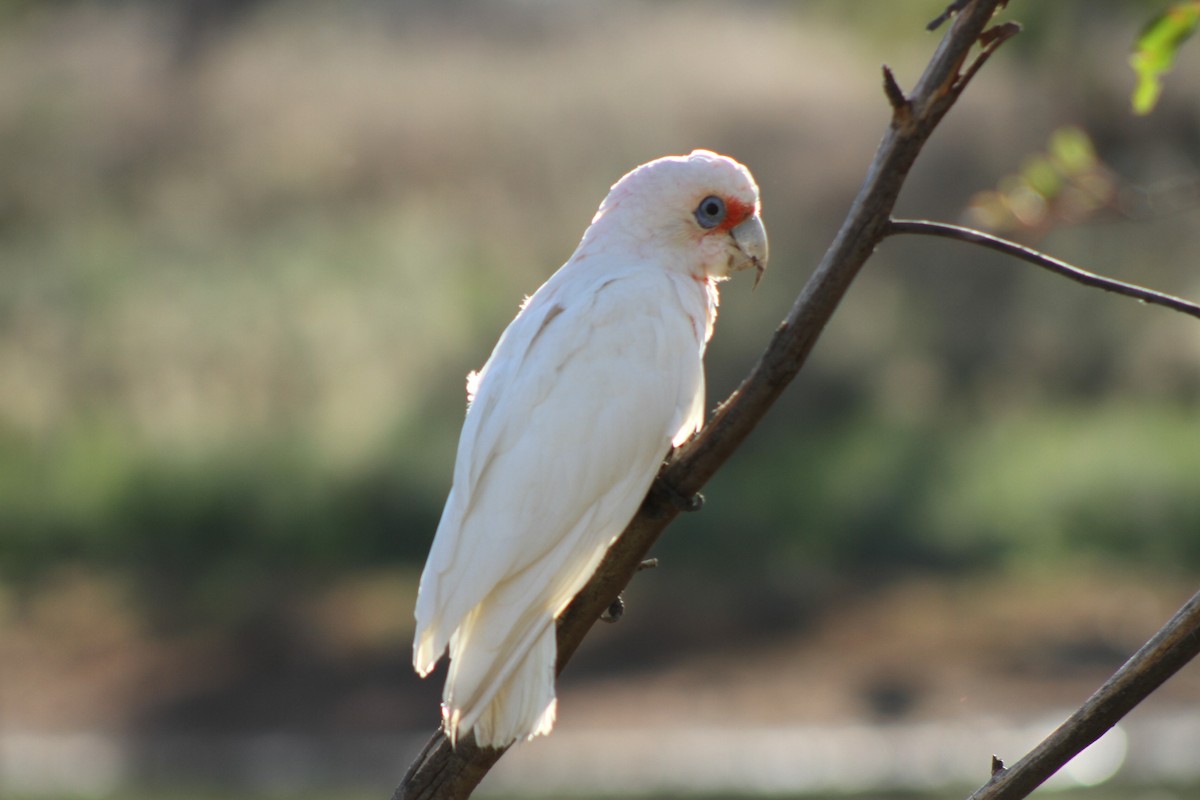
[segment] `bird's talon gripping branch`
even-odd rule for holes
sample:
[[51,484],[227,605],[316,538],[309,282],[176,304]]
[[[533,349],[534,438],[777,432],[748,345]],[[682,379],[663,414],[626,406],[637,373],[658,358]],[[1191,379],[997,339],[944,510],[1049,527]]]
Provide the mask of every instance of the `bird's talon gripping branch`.
[[688,495],[680,491],[660,476],[655,480],[656,486],[660,489],[672,506],[683,512],[688,513],[699,511],[703,507],[705,500],[704,495],[698,492],[692,495]]
[[601,621],[612,624],[619,622],[624,613],[625,609],[623,598],[619,595],[600,616]]
[[[623,596],[619,595],[605,610],[600,616],[600,620],[607,623],[616,623],[621,619],[625,611]],[[658,558],[650,558],[642,561],[635,570],[639,572],[646,570],[658,567]]]

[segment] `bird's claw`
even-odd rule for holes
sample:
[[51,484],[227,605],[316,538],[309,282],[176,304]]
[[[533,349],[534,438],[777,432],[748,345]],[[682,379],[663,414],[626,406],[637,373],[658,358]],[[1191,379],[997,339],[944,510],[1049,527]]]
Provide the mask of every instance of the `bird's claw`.
[[[601,621],[608,623],[616,623],[622,618],[625,611],[625,607],[622,594],[618,596],[599,617]],[[651,558],[641,561],[634,572],[638,572],[654,568],[658,566],[658,558]]]
[[625,607],[622,597],[618,596],[600,616],[601,621],[612,624],[618,622],[624,614]]
[[705,499],[703,495],[698,492],[692,495],[686,495],[660,476],[656,481],[663,491],[671,505],[683,512],[693,512],[698,511],[703,507]]

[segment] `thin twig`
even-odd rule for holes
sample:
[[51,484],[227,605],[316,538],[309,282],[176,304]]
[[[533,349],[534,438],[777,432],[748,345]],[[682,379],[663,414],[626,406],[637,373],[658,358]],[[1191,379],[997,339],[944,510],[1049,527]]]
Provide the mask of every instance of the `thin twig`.
[[955,14],[962,10],[967,5],[967,0],[956,0],[947,6],[939,16],[927,24],[926,30],[931,31],[935,30],[943,24]]
[[974,76],[984,65],[994,52],[1007,40],[1020,33],[1021,27],[1019,23],[1009,21],[995,26],[985,31],[980,38],[980,42],[983,48],[962,76],[963,83],[970,81]]
[[1112,727],[1130,711],[1200,653],[1200,593],[1197,593],[1132,657],[1065,722],[1017,763],[1007,768],[993,756],[993,777],[967,800],[1017,800],[1024,798]]
[[1087,271],[1023,245],[973,229],[951,224],[922,220],[891,220],[885,235],[916,234],[942,237],[974,244],[994,250],[1030,263],[1087,286],[1100,289],[1133,298],[1142,302],[1162,306],[1200,319],[1200,305],[1177,297],[1106,277]]
[[[956,0],[949,4],[939,16],[927,24],[926,30],[930,31],[934,31],[956,14],[962,11],[968,4],[971,0]],[[1007,4],[1007,0],[1001,0],[998,7],[1002,8]]]
[[908,99],[897,82],[891,68],[883,64],[882,70],[884,91],[893,111],[893,118],[906,117],[911,113],[911,106]]

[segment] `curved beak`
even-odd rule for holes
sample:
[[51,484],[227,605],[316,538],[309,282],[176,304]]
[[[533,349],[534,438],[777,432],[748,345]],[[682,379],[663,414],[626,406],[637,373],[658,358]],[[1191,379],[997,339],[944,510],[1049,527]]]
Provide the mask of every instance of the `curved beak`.
[[729,231],[740,254],[731,257],[730,272],[754,267],[756,271],[754,286],[756,288],[762,277],[767,265],[768,257],[768,241],[766,232],[760,216],[756,213]]

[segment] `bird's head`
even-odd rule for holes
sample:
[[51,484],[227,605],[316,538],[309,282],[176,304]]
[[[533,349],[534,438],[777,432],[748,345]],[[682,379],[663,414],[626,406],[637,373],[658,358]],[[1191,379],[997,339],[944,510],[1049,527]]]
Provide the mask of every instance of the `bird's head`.
[[722,280],[734,272],[752,267],[756,269],[756,286],[767,264],[768,243],[761,217],[758,187],[747,168],[732,159],[706,150],[697,150],[686,156],[663,157],[634,169],[614,185],[596,215],[584,241],[604,230],[604,238],[617,237],[644,257],[690,273],[697,278]]

